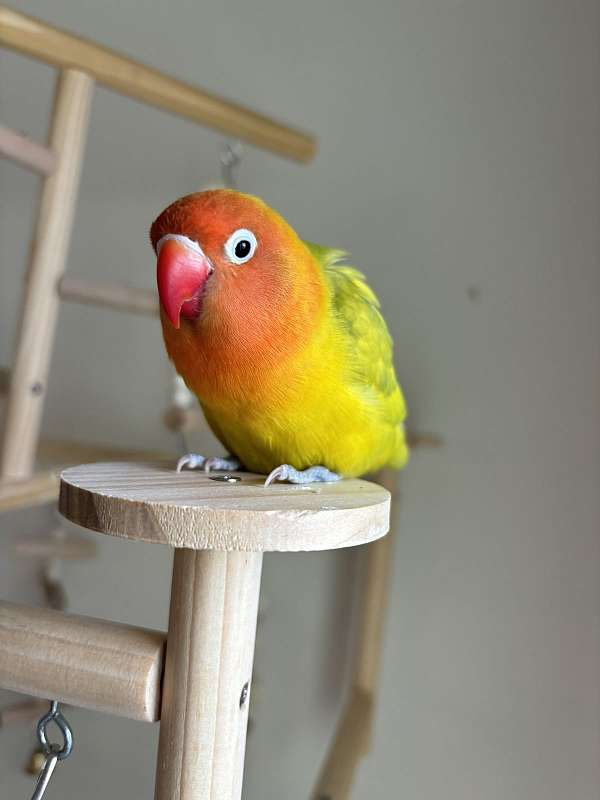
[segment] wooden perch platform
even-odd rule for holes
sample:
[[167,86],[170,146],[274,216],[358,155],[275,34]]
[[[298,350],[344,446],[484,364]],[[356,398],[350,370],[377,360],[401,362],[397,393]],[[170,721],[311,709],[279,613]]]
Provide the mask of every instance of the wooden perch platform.
[[324,550],[363,544],[383,536],[388,529],[390,496],[381,486],[362,480],[345,480],[334,483],[316,483],[303,486],[280,484],[263,487],[265,476],[242,472],[232,474],[239,478],[239,483],[221,483],[198,471],[175,472],[172,462],[150,462],[129,464],[113,463],[90,464],[68,469],[62,473],[59,510],[70,521],[103,533],[193,549],[228,551],[279,551]]

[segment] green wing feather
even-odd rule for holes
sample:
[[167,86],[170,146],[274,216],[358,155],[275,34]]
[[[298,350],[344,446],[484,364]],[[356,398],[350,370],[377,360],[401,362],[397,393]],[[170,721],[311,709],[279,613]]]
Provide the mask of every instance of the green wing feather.
[[407,451],[403,423],[406,416],[406,405],[396,377],[393,362],[393,342],[381,313],[379,300],[366,282],[365,276],[356,268],[342,263],[348,255],[345,251],[325,247],[312,243],[304,242],[322,267],[331,291],[332,310],[349,340],[349,358],[350,378],[385,425],[391,427],[389,432],[392,442],[392,466],[400,466],[406,461]]

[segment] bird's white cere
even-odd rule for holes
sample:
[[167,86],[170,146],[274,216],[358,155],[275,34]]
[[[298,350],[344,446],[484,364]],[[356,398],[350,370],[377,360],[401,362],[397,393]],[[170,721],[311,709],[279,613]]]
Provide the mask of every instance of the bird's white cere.
[[249,261],[253,256],[258,245],[256,237],[250,230],[241,228],[237,230],[229,237],[224,246],[225,256],[232,264],[241,265]]

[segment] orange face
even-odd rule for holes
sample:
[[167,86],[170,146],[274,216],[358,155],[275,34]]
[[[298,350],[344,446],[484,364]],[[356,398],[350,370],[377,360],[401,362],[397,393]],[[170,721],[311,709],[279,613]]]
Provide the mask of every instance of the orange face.
[[[294,272],[294,267],[303,273],[301,261],[307,261],[306,252],[295,233],[281,217],[256,198],[229,190],[212,190],[183,197],[167,208],[153,223],[150,235],[158,260],[157,274],[161,304],[175,327],[179,327],[181,318],[193,322],[202,318],[215,324],[242,318],[257,320],[266,304],[285,297],[294,287],[298,277]],[[296,252],[292,269],[288,269],[289,257]]]
[[180,372],[187,378],[181,362],[192,357],[183,349],[193,347],[195,364],[210,347],[213,364],[209,367],[207,357],[204,373],[214,370],[214,356],[219,352],[231,367],[247,368],[249,360],[255,363],[261,358],[279,358],[299,344],[321,315],[324,299],[322,278],[309,251],[286,222],[259,199],[230,190],[220,189],[189,195],[170,205],[153,223],[150,234],[157,257],[157,278],[165,339],[169,352]]

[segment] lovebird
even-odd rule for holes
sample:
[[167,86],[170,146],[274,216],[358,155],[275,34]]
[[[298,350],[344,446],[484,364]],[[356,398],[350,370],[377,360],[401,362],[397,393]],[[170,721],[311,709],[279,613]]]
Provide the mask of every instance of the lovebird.
[[230,470],[244,469],[268,475],[265,485],[278,481],[304,483],[360,476],[386,466],[401,468],[409,458],[404,427],[406,405],[394,371],[391,339],[377,299],[360,271],[344,263],[347,253],[301,240],[289,224],[259,198],[228,189],[215,189],[184,196],[167,207],[151,225],[150,237],[157,259],[157,281],[164,343],[174,366],[199,401],[209,425],[228,453],[220,458],[190,453],[179,460],[178,467]]

